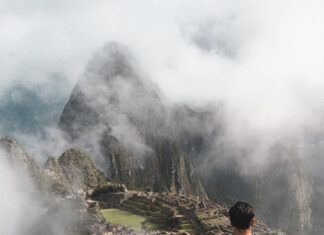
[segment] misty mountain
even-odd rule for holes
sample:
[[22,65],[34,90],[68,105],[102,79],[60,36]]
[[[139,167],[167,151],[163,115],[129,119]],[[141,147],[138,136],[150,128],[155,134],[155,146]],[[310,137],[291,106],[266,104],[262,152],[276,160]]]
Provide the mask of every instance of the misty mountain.
[[182,149],[180,136],[173,127],[173,117],[171,111],[163,102],[155,85],[141,77],[127,48],[116,43],[112,43],[105,46],[102,51],[98,52],[89,63],[83,75],[74,89],[69,100],[62,113],[58,127],[65,132],[68,140],[74,144],[85,149],[93,155],[98,165],[102,167],[113,182],[124,183],[128,188],[145,189],[161,192],[166,191],[182,193],[188,195],[195,195],[206,196],[193,166],[191,157]]
[[[322,199],[321,192],[310,198],[311,179],[293,146],[288,146],[281,142],[271,147],[267,164],[247,174],[242,174],[242,162],[249,162],[250,149],[246,147],[239,147],[224,138],[226,131],[226,124],[223,107],[210,108],[209,111],[197,111],[186,105],[170,103],[157,86],[141,73],[135,59],[126,47],[116,43],[110,43],[97,53],[87,65],[83,74],[74,88],[67,103],[66,100],[69,84],[65,85],[65,79],[55,80],[50,83],[31,88],[20,85],[12,87],[6,91],[1,102],[1,116],[4,133],[40,134],[46,136],[45,127],[52,126],[58,121],[58,127],[65,135],[64,141],[69,145],[83,148],[91,155],[94,161],[112,182],[125,184],[130,189],[180,193],[186,195],[195,195],[228,205],[238,200],[245,200],[254,205],[258,215],[272,226],[299,234],[309,230],[312,209],[317,222],[322,210],[316,208],[316,202]],[[104,182],[104,176],[95,170],[80,172],[80,169],[93,169],[93,165],[81,150],[66,151],[59,159],[49,157],[45,164],[45,171],[54,176],[55,180],[46,180],[46,186],[61,193],[68,193],[84,184],[79,182],[80,175],[88,175],[87,184],[96,185],[97,178]],[[41,187],[45,185],[43,172],[32,159],[23,157]],[[56,95],[55,90],[63,91]]]
[[242,173],[242,162],[250,162],[249,155],[251,150],[247,147],[240,148],[222,138],[226,128],[221,106],[209,112],[198,112],[185,105],[177,104],[170,104],[157,87],[141,74],[132,55],[127,48],[116,43],[110,43],[97,53],[89,63],[74,89],[62,113],[58,126],[65,134],[68,141],[74,145],[84,148],[93,156],[95,161],[113,182],[126,184],[128,188],[147,189],[158,192],[168,191],[191,195],[207,196],[216,201],[230,205],[238,200],[246,200],[255,205],[258,214],[272,225],[291,232],[302,234],[310,228],[310,179],[303,164],[294,148],[280,143],[275,144],[268,152],[270,161],[265,165],[247,174]]
[[[311,231],[312,223],[318,219],[313,215],[312,211],[316,214],[321,211],[311,199],[312,183],[312,177],[298,151],[298,146],[279,141],[271,146],[264,154],[268,154],[266,162],[260,165],[255,164],[255,158],[251,158],[254,149],[249,146],[237,146],[231,141],[227,139],[226,121],[223,114],[223,108],[219,107],[211,112],[197,112],[187,107],[178,107],[173,111],[175,120],[181,120],[176,123],[176,129],[181,137],[182,149],[191,156],[197,173],[209,198],[215,201],[230,205],[240,200],[247,201],[253,204],[259,216],[273,226],[278,227],[289,233],[298,234],[304,234]],[[314,198],[319,201],[322,196],[317,194]]]
[[[74,148],[67,150],[59,157],[49,157],[44,167],[38,165],[35,161],[16,140],[10,137],[0,138],[1,162],[2,172],[7,178],[5,182],[2,186],[3,194],[2,199],[8,197],[6,203],[2,209],[4,218],[11,223],[1,222],[1,233],[5,234],[48,235],[55,235],[62,234],[66,235],[79,234],[101,234],[98,228],[105,220],[96,205],[90,207],[88,202],[86,202],[84,194],[86,190],[95,188],[106,184],[107,180],[103,172],[97,169],[89,156],[83,150]],[[9,175],[6,171],[13,172]]]
[[[201,218],[200,223],[189,222],[184,226],[178,224],[176,229],[172,229],[173,234],[184,234],[178,229],[187,228],[189,234],[224,234],[224,231],[229,232],[233,230],[228,220],[228,208],[207,200],[195,197],[188,197],[177,194],[130,191],[124,185],[108,182],[103,172],[97,169],[90,156],[84,151],[78,148],[67,149],[59,158],[49,156],[44,166],[39,166],[16,140],[10,137],[0,138],[1,163],[0,168],[6,166],[8,171],[17,173],[13,175],[1,171],[12,181],[11,185],[3,184],[4,194],[11,197],[3,207],[7,220],[13,221],[13,224],[1,223],[1,231],[5,234],[59,235],[92,234],[102,235],[107,234],[123,234],[127,235],[148,234],[164,234],[171,229],[163,226],[169,218],[168,214],[170,209],[176,210],[178,217],[181,209],[187,212],[182,218],[194,218],[198,219],[209,213],[213,216],[219,218],[210,224],[210,220]],[[158,229],[150,230],[145,227],[135,230],[125,225],[116,225],[109,222],[103,211],[107,206],[132,212],[136,215],[144,212],[151,215],[159,225]],[[258,219],[254,228],[255,235],[273,234],[283,235],[283,233],[268,226]],[[27,218],[21,208],[29,213]],[[160,206],[165,212],[160,211],[156,211]],[[140,207],[138,208],[132,203],[137,202]],[[149,198],[145,204],[140,202]],[[134,206],[129,208],[130,203]],[[19,189],[14,188],[19,185]]]

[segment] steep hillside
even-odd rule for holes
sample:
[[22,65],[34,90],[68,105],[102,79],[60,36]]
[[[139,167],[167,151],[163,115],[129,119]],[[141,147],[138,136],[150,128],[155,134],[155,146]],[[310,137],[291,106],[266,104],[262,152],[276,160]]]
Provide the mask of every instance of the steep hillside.
[[[127,235],[146,234],[164,234],[171,232],[176,235],[187,234],[227,234],[233,231],[228,219],[228,208],[198,197],[191,197],[177,194],[130,191],[123,185],[114,184],[106,180],[103,173],[97,169],[90,157],[83,150],[75,148],[65,151],[59,158],[49,157],[45,165],[41,167],[29,156],[22,146],[12,138],[7,137],[0,139],[0,148],[3,152],[2,156],[10,162],[9,167],[14,169],[17,175],[23,171],[22,177],[31,179],[30,188],[35,188],[34,196],[38,203],[34,205],[33,212],[37,213],[34,220],[30,221],[23,230],[23,234],[32,235],[56,235],[95,234],[99,235],[110,234],[123,234]],[[273,234],[284,234],[279,231],[271,228],[258,220],[254,229],[255,233],[260,235]],[[7,210],[7,216],[13,216]],[[14,199],[10,203],[17,203]],[[20,226],[18,223],[12,226]],[[3,194],[8,193],[4,190]]]
[[58,158],[52,157],[48,157],[44,167],[40,167],[33,158],[29,156],[22,146],[14,139],[10,137],[5,137],[0,139],[0,150],[3,151],[9,161],[11,166],[19,171],[24,171],[25,175],[29,175],[39,190],[43,192],[53,192],[62,195],[67,195],[77,191],[78,190],[86,190],[101,186],[107,183],[107,180],[103,172],[96,168],[90,156],[81,149],[74,148],[67,150]]
[[172,120],[169,108],[163,103],[159,96],[159,92],[154,85],[140,76],[127,49],[117,43],[112,43],[105,46],[102,51],[96,54],[93,59],[88,65],[82,77],[74,89],[70,98],[64,109],[58,127],[65,132],[69,141],[78,146],[84,148],[94,156],[97,163],[103,168],[112,181],[126,184],[129,188],[144,189],[150,188],[155,191],[164,191],[177,192],[185,194],[205,195],[204,191],[196,174],[190,156],[183,151],[178,133],[171,127]]
[[185,106],[178,106],[172,110],[175,129],[180,135],[182,149],[192,158],[193,164],[209,198],[217,202],[231,205],[240,200],[248,201],[253,204],[259,216],[273,226],[292,234],[304,234],[311,233],[314,229],[318,230],[318,226],[312,226],[321,212],[321,208],[312,202],[312,198],[321,198],[319,193],[312,195],[312,178],[303,161],[298,145],[292,140],[280,140],[270,145],[259,156],[255,156],[254,152],[258,147],[257,143],[252,146],[238,146],[228,139],[227,125],[222,107],[218,107],[214,112],[197,112]]
[[[222,116],[221,112],[212,113],[199,113],[189,110],[182,111],[183,118],[186,122],[179,122],[177,125],[181,134],[182,149],[192,157],[196,171],[202,183],[209,198],[215,201],[231,205],[237,201],[242,200],[247,201],[253,204],[260,217],[272,225],[292,234],[303,234],[310,233],[316,227],[311,224],[317,220],[317,215],[321,209],[312,202],[312,178],[306,167],[298,150],[299,146],[292,145],[280,140],[270,146],[259,156],[254,156],[253,147],[249,146],[236,146],[235,143],[228,141],[226,133],[226,122],[222,121]],[[183,127],[184,123],[190,123],[198,128],[193,128]],[[265,159],[258,163],[258,157]]]
[[115,43],[110,43],[97,53],[87,66],[62,113],[58,126],[66,134],[67,142],[85,149],[93,156],[95,161],[113,182],[126,184],[129,189],[148,190],[156,192],[169,192],[206,197],[206,193],[210,199],[230,205],[239,199],[251,202],[262,217],[272,225],[294,233],[302,234],[310,230],[311,211],[310,202],[311,180],[295,146],[286,144],[291,140],[281,142],[280,138],[264,151],[264,163],[257,165],[249,155],[253,155],[253,146],[237,146],[226,137],[227,125],[221,105],[212,112],[197,112],[184,105],[169,104],[162,96],[158,88],[142,75],[127,48]]
[[[16,190],[8,192],[3,190],[3,195],[11,195],[10,199],[7,203],[13,204],[7,208],[23,214],[24,222],[12,217],[17,217],[17,214],[7,211],[3,218],[7,221],[17,221],[17,224],[5,225],[7,229],[1,228],[2,232],[11,231],[5,234],[47,235],[92,234],[99,234],[98,226],[105,221],[100,212],[98,207],[92,206],[90,202],[85,201],[85,192],[82,190],[92,189],[98,186],[103,185],[107,182],[102,172],[95,167],[90,157],[85,154],[82,150],[76,149],[71,149],[67,151],[59,158],[50,157],[46,167],[40,167],[27,153],[22,146],[11,137],[0,138],[1,162],[8,160],[8,170],[14,172],[15,181],[11,179],[6,179],[10,182],[15,182],[11,186]],[[32,210],[27,215],[18,199],[27,197],[32,194],[33,198],[26,202],[32,205]],[[18,184],[19,188],[14,187],[18,181],[25,185]]]

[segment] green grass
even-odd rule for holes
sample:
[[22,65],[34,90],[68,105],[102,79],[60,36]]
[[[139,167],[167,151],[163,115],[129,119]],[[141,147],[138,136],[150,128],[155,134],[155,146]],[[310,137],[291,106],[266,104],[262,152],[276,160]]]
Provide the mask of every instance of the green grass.
[[120,224],[125,225],[133,229],[139,230],[143,230],[142,223],[145,222],[145,226],[147,230],[156,230],[160,229],[160,225],[156,223],[145,221],[150,217],[141,216],[124,210],[118,209],[103,209],[102,212],[106,220],[113,224]]
[[122,206],[124,205],[126,209],[127,208],[131,209],[139,213],[140,214],[145,214],[146,212],[146,210],[142,210],[144,209],[138,207],[135,205],[128,203],[123,203]]
[[144,202],[140,201],[132,200],[134,199],[130,199],[124,202],[126,204],[131,204],[135,206],[139,206],[145,208],[149,210],[150,210],[154,209],[152,210],[158,211],[162,209],[162,207],[158,205],[152,204],[148,204]]
[[[149,205],[144,202],[130,199],[121,204],[126,207],[132,208],[133,212],[121,209],[106,209],[102,210],[102,212],[107,221],[113,224],[121,224],[136,230],[162,230],[168,215],[163,211],[161,211],[162,207],[158,205],[153,204]],[[178,224],[178,231],[185,232],[193,231],[194,227],[188,219],[184,217],[180,217]],[[158,215],[164,216],[161,219]],[[146,208],[146,210],[143,209]]]
[[124,201],[127,203],[141,206],[145,206],[146,207],[147,206],[144,202],[138,201],[131,199],[126,200],[128,201]]
[[[169,215],[161,211],[162,207],[156,206],[157,205],[152,205],[152,207],[154,209],[150,209],[151,207],[151,205],[148,205],[142,202],[137,202],[133,200],[127,200],[121,205],[123,206],[124,204],[125,208],[133,209],[134,213],[138,212],[137,213],[139,214],[146,215],[146,217],[152,215],[150,216],[159,215],[166,217]],[[143,207],[145,208],[147,209],[143,209]]]
[[192,229],[182,229],[177,232],[185,233],[183,232],[190,232],[194,230]]
[[156,223],[149,222],[145,222],[145,227],[146,225],[147,230],[159,230],[160,229],[160,225]]
[[128,212],[123,210],[117,209],[103,209],[102,212],[107,221],[111,222],[113,224],[120,224],[125,225],[133,229],[140,230],[142,229],[142,224],[140,224],[146,220],[146,218],[145,217]]
[[183,219],[179,221],[179,224],[182,226],[192,226],[192,225],[189,220],[185,219]]
[[215,224],[227,222],[225,221],[229,220],[225,217],[218,217],[220,218],[215,218],[207,219],[203,220],[203,223]]

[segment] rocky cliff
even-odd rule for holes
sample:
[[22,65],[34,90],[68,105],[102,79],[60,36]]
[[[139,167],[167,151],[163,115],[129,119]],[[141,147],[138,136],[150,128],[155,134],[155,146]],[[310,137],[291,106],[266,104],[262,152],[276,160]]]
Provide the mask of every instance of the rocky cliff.
[[[23,176],[32,180],[31,187],[36,186],[35,199],[42,204],[41,208],[33,208],[37,214],[34,220],[30,221],[23,230],[23,234],[45,235],[95,234],[99,235],[110,234],[166,234],[166,231],[173,231],[173,234],[228,234],[233,231],[228,219],[228,209],[213,202],[197,197],[190,197],[178,194],[128,191],[124,185],[112,184],[105,179],[103,172],[97,169],[90,157],[83,150],[75,148],[65,151],[59,158],[49,157],[44,166],[40,167],[27,153],[20,144],[10,137],[0,139],[0,150],[4,152],[4,156],[10,163],[10,167],[24,172]],[[122,225],[111,224],[108,217],[104,215],[100,204],[105,208],[118,208],[136,215],[146,216],[147,223],[157,222],[158,229],[148,230],[135,230],[129,227]],[[284,234],[279,231],[273,229],[258,221],[254,228],[254,232],[261,235],[270,234]],[[170,227],[169,218],[173,218],[176,223]],[[11,216],[10,212],[5,216]],[[13,226],[21,226],[17,224]]]
[[287,231],[302,234],[310,229],[310,179],[303,164],[293,146],[287,146],[279,141],[267,150],[267,162],[247,174],[242,173],[248,166],[241,163],[253,161],[249,156],[253,151],[248,147],[238,147],[233,143],[226,141],[226,127],[221,106],[211,112],[197,112],[186,106],[170,104],[163,97],[158,88],[142,75],[127,48],[116,43],[110,43],[97,53],[89,63],[74,89],[62,113],[58,126],[65,134],[67,139],[71,144],[85,149],[93,156],[95,161],[113,182],[126,184],[128,188],[140,190],[151,190],[157,192],[169,192],[206,197],[206,191],[208,197],[222,203],[231,204],[238,200],[245,200],[251,202],[266,221]]
[[116,43],[110,43],[97,53],[87,67],[83,75],[74,89],[69,100],[64,109],[58,127],[65,132],[70,142],[85,149],[95,157],[95,161],[102,167],[113,182],[124,183],[130,188],[143,189],[149,189],[155,191],[167,191],[206,196],[193,166],[191,157],[182,149],[180,136],[174,128],[171,109],[163,102],[155,85],[151,83],[137,71],[128,49]]
[[58,158],[53,157],[49,157],[46,162],[44,167],[40,167],[33,158],[29,156],[22,146],[14,139],[10,137],[5,137],[0,140],[0,150],[2,150],[9,161],[10,165],[20,171],[23,170],[26,175],[30,176],[33,181],[40,191],[46,192],[47,191],[54,192],[60,194],[69,194],[81,189],[82,190],[86,190],[107,184],[107,180],[103,172],[96,168],[90,156],[81,149],[73,148],[66,151]]

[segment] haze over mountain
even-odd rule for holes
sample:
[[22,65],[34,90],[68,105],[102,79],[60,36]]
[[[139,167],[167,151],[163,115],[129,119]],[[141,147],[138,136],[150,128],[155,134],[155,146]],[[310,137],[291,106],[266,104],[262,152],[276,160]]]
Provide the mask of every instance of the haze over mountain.
[[[59,75],[53,75],[48,81],[32,86],[27,86],[23,84],[16,83],[3,91],[0,98],[0,131],[3,137],[4,136],[8,135],[18,139],[25,147],[33,153],[37,152],[36,147],[42,139],[45,144],[45,140],[52,137],[52,131],[56,128],[60,115],[69,96],[71,84],[68,80]],[[39,156],[38,160],[44,157]]]
[[[170,191],[188,195],[208,196],[213,199],[225,203],[232,203],[240,199],[252,202],[262,217],[273,225],[295,233],[303,233],[311,229],[311,217],[310,179],[303,163],[294,147],[287,146],[286,142],[274,144],[268,151],[267,165],[257,166],[253,172],[243,173],[241,168],[245,162],[250,160],[249,147],[239,147],[222,139],[226,129],[222,116],[223,111],[219,109],[214,112],[195,112],[186,106],[169,103],[150,81],[141,77],[136,67],[135,59],[126,47],[115,43],[109,43],[93,57],[87,66],[64,109],[58,127],[66,134],[67,142],[85,149],[93,155],[98,165],[102,167],[113,182],[126,184],[127,187],[137,189],[149,189],[156,192]],[[215,146],[218,141],[223,142]]]
[[[58,156],[67,149],[76,145],[88,151],[97,165],[113,181],[126,183],[129,187],[200,195],[229,205],[238,200],[249,200],[269,223],[292,233],[309,234],[322,234],[321,223],[324,216],[323,156],[324,146],[323,104],[324,96],[323,70],[324,4],[318,0],[310,2],[305,0],[287,1],[197,1],[191,0],[169,1],[134,1],[130,0],[112,1],[25,1],[5,0],[0,3],[0,60],[2,64],[0,68],[0,136],[10,135],[18,139],[38,162],[44,164],[49,154]],[[22,181],[14,179],[15,171],[7,170],[7,164],[3,163],[1,178],[8,192],[15,192],[8,186],[13,182],[21,196],[16,199],[23,204],[32,201],[33,193],[18,188]],[[101,49],[106,42],[118,41]]]
[[127,48],[116,43],[112,43],[107,45],[100,51],[94,57],[87,66],[86,71],[73,91],[70,99],[64,109],[58,127],[67,134],[67,141],[84,148],[95,156],[98,163],[106,172],[114,182],[125,183],[127,187],[141,189],[150,188],[155,191],[164,191],[179,192],[189,195],[199,195],[204,196],[204,192],[193,168],[190,157],[182,150],[178,133],[172,128],[175,121],[171,112],[162,102],[154,85],[143,81],[133,65]]

